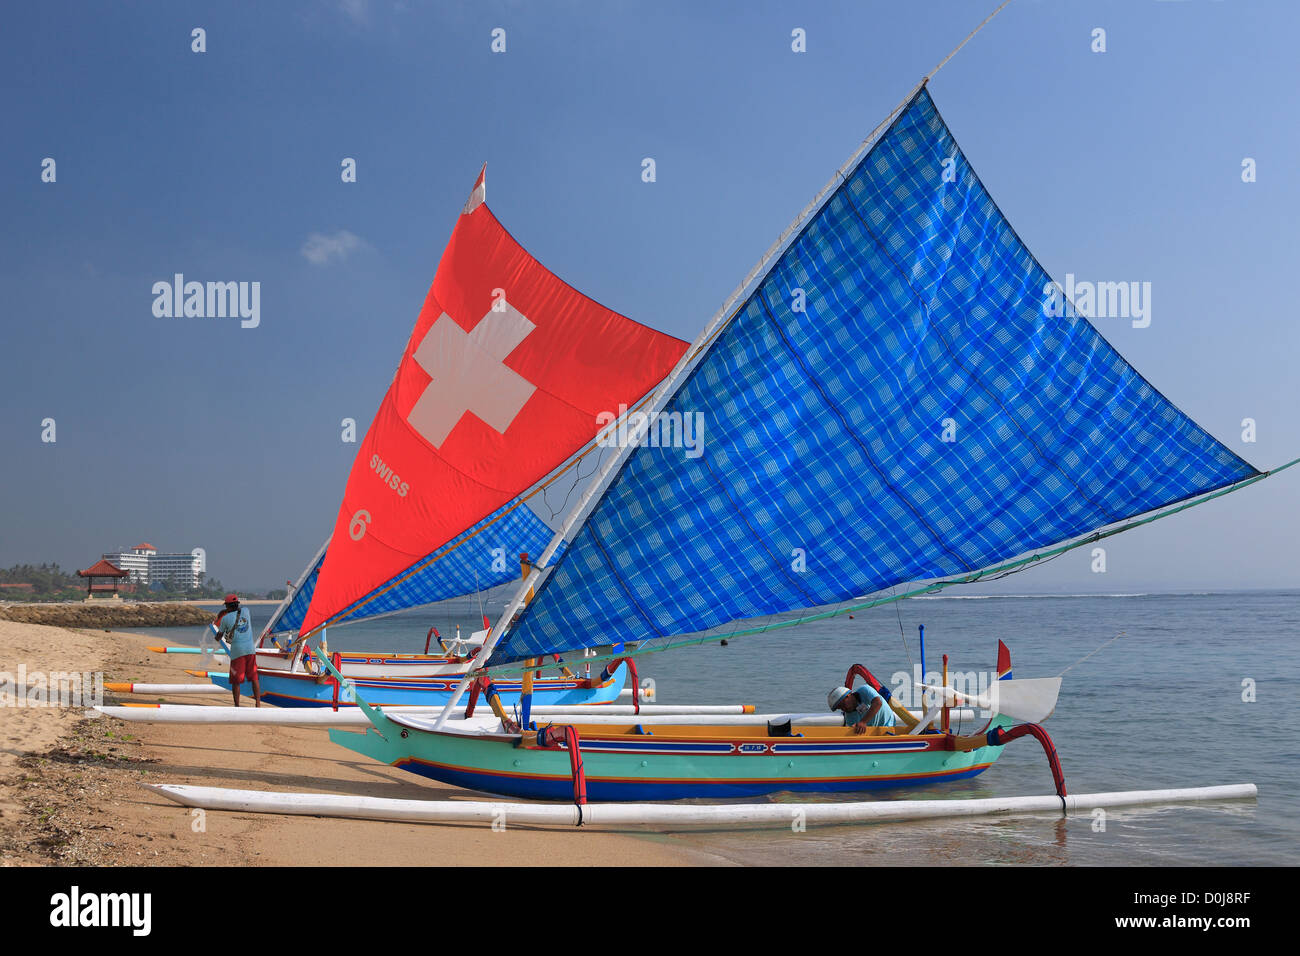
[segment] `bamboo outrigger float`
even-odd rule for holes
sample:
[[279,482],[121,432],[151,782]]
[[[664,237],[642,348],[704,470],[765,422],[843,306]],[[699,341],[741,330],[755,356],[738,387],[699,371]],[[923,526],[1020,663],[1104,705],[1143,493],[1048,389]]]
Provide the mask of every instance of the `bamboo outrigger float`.
[[761,827],[789,828],[796,822],[803,825],[839,825],[1033,814],[1090,814],[1097,809],[1151,806],[1176,806],[1256,799],[1257,790],[1254,784],[1055,796],[1031,796],[964,799],[853,802],[684,805],[626,803],[573,805],[437,800],[427,801],[312,793],[283,793],[168,784],[141,784],[146,788],[185,807],[234,812],[250,812],[435,824],[476,824],[496,826],[583,826],[614,829],[652,828],[657,829]]

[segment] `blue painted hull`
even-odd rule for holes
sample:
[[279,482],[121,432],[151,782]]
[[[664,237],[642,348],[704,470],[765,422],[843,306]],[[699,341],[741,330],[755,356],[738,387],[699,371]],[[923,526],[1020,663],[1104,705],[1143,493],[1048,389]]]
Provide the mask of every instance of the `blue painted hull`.
[[[989,769],[987,764],[971,768],[931,775],[921,779],[883,779],[866,777],[859,780],[753,781],[744,783],[707,780],[692,782],[611,781],[587,778],[588,799],[595,802],[618,801],[654,801],[696,798],[742,798],[763,796],[777,791],[808,793],[859,792],[914,787],[971,778]],[[525,777],[505,778],[496,774],[485,774],[430,765],[416,760],[394,763],[397,768],[466,789],[530,799],[573,802],[573,786],[571,780],[549,780]]]

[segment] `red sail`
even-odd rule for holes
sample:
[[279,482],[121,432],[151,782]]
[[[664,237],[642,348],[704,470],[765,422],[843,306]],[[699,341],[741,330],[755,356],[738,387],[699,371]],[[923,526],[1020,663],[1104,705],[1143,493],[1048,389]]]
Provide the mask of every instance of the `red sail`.
[[301,632],[306,633],[337,615],[536,483],[597,435],[597,416],[635,403],[669,373],[688,345],[609,310],[570,287],[545,268],[512,238],[483,202],[484,178],[482,172],[447,246],[395,376],[354,462],[330,543]]

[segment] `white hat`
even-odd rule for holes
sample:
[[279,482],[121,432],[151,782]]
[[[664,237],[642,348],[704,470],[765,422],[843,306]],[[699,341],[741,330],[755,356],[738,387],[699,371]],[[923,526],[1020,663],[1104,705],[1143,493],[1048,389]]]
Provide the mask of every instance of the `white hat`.
[[851,693],[850,689],[844,686],[840,686],[831,691],[828,695],[827,699],[829,708],[833,710],[843,697]]

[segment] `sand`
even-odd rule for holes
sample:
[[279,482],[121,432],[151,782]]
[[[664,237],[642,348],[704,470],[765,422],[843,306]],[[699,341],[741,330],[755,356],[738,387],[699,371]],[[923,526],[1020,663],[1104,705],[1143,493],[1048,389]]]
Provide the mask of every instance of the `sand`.
[[[322,729],[237,726],[153,725],[83,717],[80,709],[0,707],[0,863],[7,865],[455,865],[714,865],[726,862],[672,837],[646,837],[573,829],[510,828],[498,833],[486,827],[410,824],[194,811],[171,803],[138,785],[142,782],[166,782],[280,791],[303,790],[415,799],[483,799],[478,796],[385,767],[331,744]],[[183,663],[146,650],[156,640],[137,634],[73,629],[0,621],[0,671],[15,672],[21,662],[30,671],[103,670],[105,681],[187,682]],[[229,704],[228,697],[178,698],[171,702],[199,705]]]

